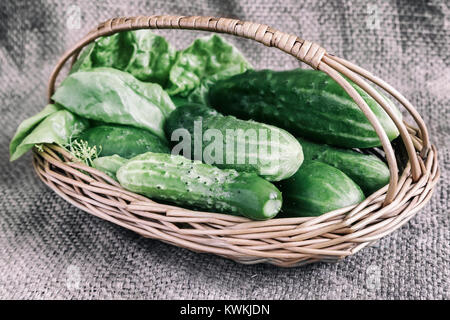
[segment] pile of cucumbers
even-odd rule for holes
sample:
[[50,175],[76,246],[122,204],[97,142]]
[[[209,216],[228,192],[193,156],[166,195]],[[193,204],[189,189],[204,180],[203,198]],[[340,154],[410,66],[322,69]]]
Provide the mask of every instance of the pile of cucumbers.
[[[257,221],[276,217],[292,217],[315,216],[337,209],[357,204],[389,182],[389,168],[377,157],[359,152],[365,148],[379,147],[381,143],[374,129],[357,105],[335,81],[321,71],[297,69],[288,71],[254,70],[241,53],[219,36],[197,39],[187,49],[176,51],[163,38],[145,30],[124,32],[99,39],[83,51],[71,71],[52,96],[53,103],[40,113],[22,123],[10,144],[11,159],[15,160],[33,146],[43,143],[58,143],[73,152],[72,146],[83,145],[88,152],[88,164],[102,171],[120,183],[123,188],[159,201],[189,208],[244,216]],[[400,135],[392,120],[376,101],[352,83],[374,113],[390,140]],[[394,112],[401,116],[395,106],[386,98]]]

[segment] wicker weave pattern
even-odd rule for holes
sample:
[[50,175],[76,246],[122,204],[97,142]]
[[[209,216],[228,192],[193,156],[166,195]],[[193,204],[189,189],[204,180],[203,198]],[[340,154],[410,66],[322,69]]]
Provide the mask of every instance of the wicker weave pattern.
[[[154,238],[196,251],[214,253],[244,263],[255,263],[266,262],[285,267],[320,261],[332,261],[352,254],[403,225],[422,208],[431,196],[439,175],[436,148],[430,144],[426,127],[421,117],[407,99],[389,85],[358,66],[329,54],[319,45],[279,31],[265,25],[232,19],[208,17],[156,16],[111,19],[101,24],[61,57],[50,78],[48,96],[53,93],[56,79],[62,67],[71,56],[75,60],[81,48],[100,37],[120,31],[147,28],[174,28],[203,30],[227,33],[255,40],[265,45],[279,48],[314,68],[325,72],[338,82],[356,102],[369,120],[380,138],[391,175],[390,184],[379,190],[358,205],[333,211],[319,217],[276,219],[261,222],[223,214],[191,211],[174,206],[162,205],[142,196],[126,191],[116,182],[97,170],[75,162],[68,153],[59,147],[49,145],[44,147],[44,152],[34,152],[33,164],[40,178],[59,195],[79,208],[90,213],[134,231],[146,237]],[[400,177],[395,152],[379,122],[362,98],[341,75],[345,75],[356,83],[377,101],[393,120],[400,132],[409,160]],[[361,78],[366,78],[386,90],[404,106],[416,122],[417,128],[402,121],[395,115],[382,97]]]

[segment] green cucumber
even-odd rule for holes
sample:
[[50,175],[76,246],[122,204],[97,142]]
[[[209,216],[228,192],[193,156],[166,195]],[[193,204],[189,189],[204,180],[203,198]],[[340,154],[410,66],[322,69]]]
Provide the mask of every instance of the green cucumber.
[[115,155],[109,156],[100,157],[96,158],[92,161],[93,167],[105,173],[112,178],[116,180],[117,180],[116,175],[116,173],[120,167],[124,165],[128,160],[116,154]]
[[282,192],[284,201],[280,217],[292,217],[315,216],[341,208],[360,203],[364,198],[364,194],[357,184],[341,171],[327,164],[317,161],[305,160],[299,170],[290,178],[280,183],[280,189]]
[[[277,126],[286,130],[295,135],[304,137],[314,141],[342,147],[355,148],[364,148],[380,146],[380,141],[373,127],[358,106],[337,82],[323,72],[314,70],[295,69],[288,71],[278,71],[266,70],[256,71],[250,70],[243,73],[217,82],[209,91],[209,103],[215,108],[225,114],[230,114],[242,119],[252,119]],[[367,103],[378,119],[390,140],[396,138],[399,133],[393,121],[377,102],[355,84],[351,82],[353,86]],[[386,99],[396,114],[402,116],[393,103]]]
[[170,150],[166,141],[164,141],[159,137],[144,129],[129,126],[113,125],[102,125],[84,130],[77,139],[86,141],[90,147],[96,146],[101,156],[107,156],[118,155],[124,158],[131,158],[135,156],[149,151],[161,153],[170,153]]
[[305,160],[315,160],[326,163],[342,171],[361,187],[365,195],[369,195],[388,184],[390,176],[389,168],[385,163],[375,156],[371,155],[362,154],[353,150],[337,148],[327,145],[314,143],[301,138],[298,138],[302,146]]
[[272,218],[279,212],[282,202],[281,193],[274,185],[255,174],[249,173],[239,173],[233,169],[222,170],[213,166],[196,161],[190,160],[182,156],[148,152],[131,159],[118,170],[116,176],[121,185],[126,189],[143,195],[153,199],[174,203],[178,205],[195,207],[204,210],[209,210],[238,215],[242,215],[255,220],[264,220]]
[[[219,168],[232,169],[242,172],[253,172],[271,181],[278,181],[292,176],[299,168],[303,160],[302,148],[298,141],[289,133],[283,129],[257,122],[240,120],[232,116],[224,116],[209,107],[198,104],[189,103],[180,106],[171,113],[165,124],[166,136],[172,140],[179,139],[178,130],[183,130],[190,139],[188,146],[190,151],[182,154],[191,159],[202,160],[206,163],[213,164]],[[171,150],[176,153],[176,146]]]

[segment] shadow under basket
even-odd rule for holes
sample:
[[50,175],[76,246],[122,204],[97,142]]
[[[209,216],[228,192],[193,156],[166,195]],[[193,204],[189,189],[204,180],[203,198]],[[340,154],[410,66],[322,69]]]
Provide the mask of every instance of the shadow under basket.
[[[277,218],[266,221],[252,221],[246,218],[223,214],[196,211],[158,203],[140,195],[125,190],[116,182],[103,173],[78,162],[63,148],[53,145],[44,145],[41,151],[34,150],[33,164],[39,178],[60,196],[80,209],[133,231],[145,237],[156,239],[197,252],[216,254],[245,264],[268,263],[284,267],[290,267],[320,261],[335,261],[355,253],[408,222],[430,199],[439,176],[436,148],[430,144],[427,129],[420,115],[406,98],[388,84],[365,70],[345,60],[329,54],[319,45],[292,35],[281,32],[266,25],[232,19],[195,16],[171,16],[163,15],[111,19],[99,25],[61,57],[50,78],[48,90],[49,101],[54,90],[56,78],[64,65],[71,57],[73,64],[82,48],[99,37],[126,30],[147,29],[187,29],[226,33],[251,39],[281,50],[316,69],[326,73],[341,85],[357,104],[375,129],[382,144],[382,156],[388,164],[390,172],[390,184],[371,195],[358,205],[339,209],[317,217]],[[343,75],[357,84],[380,104],[398,128],[400,136],[395,143],[391,144],[379,122],[365,102]],[[411,116],[415,123],[408,124],[393,113],[384,99],[364,80],[368,80],[383,89],[399,102]]]

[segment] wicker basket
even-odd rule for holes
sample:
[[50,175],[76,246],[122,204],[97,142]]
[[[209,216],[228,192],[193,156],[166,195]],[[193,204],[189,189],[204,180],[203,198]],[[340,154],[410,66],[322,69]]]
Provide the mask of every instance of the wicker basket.
[[[246,264],[265,263],[288,267],[319,261],[334,261],[352,254],[400,227],[415,215],[429,200],[439,176],[436,148],[430,144],[427,129],[422,119],[409,101],[387,83],[361,68],[345,60],[329,54],[319,45],[279,31],[266,25],[232,19],[194,16],[189,17],[164,15],[111,19],[101,24],[62,56],[55,68],[49,81],[48,96],[52,95],[57,77],[64,64],[72,57],[72,64],[82,48],[99,37],[126,30],[166,28],[202,30],[231,34],[252,39],[269,46],[276,47],[317,69],[326,73],[339,83],[359,106],[373,126],[381,140],[383,149],[381,153],[388,163],[391,175],[389,184],[368,197],[358,205],[336,210],[317,217],[288,218],[265,221],[251,221],[246,218],[223,214],[194,211],[158,203],[147,198],[125,190],[116,182],[101,172],[75,161],[63,148],[53,145],[45,145],[42,152],[34,151],[33,164],[38,176],[59,195],[77,207],[96,216],[148,237],[199,252],[212,253]],[[395,151],[378,121],[363,99],[349,84],[342,75],[352,80],[376,100],[390,116],[400,132],[401,140]],[[384,99],[365,82],[364,77],[390,93],[409,113],[417,124],[411,125],[399,119],[389,108]],[[401,155],[407,155],[403,164],[399,159]]]

